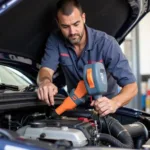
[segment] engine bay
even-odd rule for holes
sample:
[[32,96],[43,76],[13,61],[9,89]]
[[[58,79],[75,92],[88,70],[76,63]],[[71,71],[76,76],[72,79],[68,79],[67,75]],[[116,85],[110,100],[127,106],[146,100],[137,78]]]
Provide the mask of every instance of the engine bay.
[[[18,135],[17,139],[22,138],[28,140],[36,141],[38,143],[42,142],[47,143],[51,145],[59,145],[60,147],[71,148],[75,148],[92,147],[90,146],[99,147],[114,147],[136,149],[142,149],[145,145],[149,145],[149,130],[148,126],[150,122],[148,118],[145,124],[144,120],[146,119],[141,120],[141,115],[140,117],[126,116],[118,114],[110,115],[112,116],[100,117],[93,109],[77,109],[70,111],[66,112],[58,118],[51,118],[51,113],[50,108],[44,107],[35,108],[29,111],[29,108],[18,110],[11,111],[6,113],[2,113],[1,118],[1,125],[0,123],[1,128],[8,129]],[[126,121],[123,123],[121,123],[121,120]],[[1,136],[2,139],[5,136]]]

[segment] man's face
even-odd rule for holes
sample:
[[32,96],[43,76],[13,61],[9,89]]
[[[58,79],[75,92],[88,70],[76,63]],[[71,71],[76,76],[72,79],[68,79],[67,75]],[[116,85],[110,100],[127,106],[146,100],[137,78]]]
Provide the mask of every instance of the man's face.
[[85,16],[84,12],[82,15],[81,12],[76,8],[74,8],[72,13],[69,16],[65,15],[60,11],[58,13],[58,24],[61,31],[64,37],[70,41],[70,43],[75,44],[79,44],[83,36],[85,31],[84,26],[85,20]]

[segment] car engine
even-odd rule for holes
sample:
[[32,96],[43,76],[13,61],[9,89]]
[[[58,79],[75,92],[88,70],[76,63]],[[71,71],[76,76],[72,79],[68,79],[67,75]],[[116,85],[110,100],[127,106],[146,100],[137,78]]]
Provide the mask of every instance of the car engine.
[[[70,111],[67,111],[58,117],[52,117],[53,108],[46,105],[36,105],[36,107],[26,107],[24,108],[1,111],[0,116],[0,129],[6,129],[7,133],[0,131],[0,139],[2,140],[4,136],[11,140],[11,139],[24,141],[25,144],[29,140],[34,141],[37,145],[41,145],[41,142],[45,144],[52,145],[57,145],[69,148],[74,148],[97,147],[112,147],[136,149],[140,149],[146,145],[150,145],[149,135],[150,117],[144,115],[140,112],[134,111],[123,109],[121,113],[117,114],[109,115],[104,117],[100,117],[94,110],[87,105],[86,108],[80,107]],[[13,136],[15,132],[17,135]],[[13,131],[13,133],[9,131]]]
[[52,142],[52,143],[58,140],[65,140],[69,142],[70,142],[73,147],[82,147],[88,145],[88,141],[90,141],[91,140],[95,130],[95,126],[94,128],[91,123],[77,120],[43,120],[36,122],[36,121],[31,123],[30,126],[26,126],[22,128],[21,128],[17,131],[20,135],[25,137],[26,138],[37,139],[39,140]]
[[[16,132],[22,137],[26,139],[30,139],[40,141],[42,141],[54,144],[58,143],[67,147],[74,147],[97,146],[102,146],[126,148],[141,148],[144,143],[148,140],[148,131],[145,126],[141,122],[137,122],[130,124],[125,125],[121,125],[116,119],[110,116],[104,117],[100,117],[96,114],[90,111],[86,110],[84,113],[79,111],[73,111],[68,113],[69,117],[67,115],[63,116],[60,118],[48,118],[39,120],[35,120],[28,123],[24,126],[20,127]],[[75,117],[79,112],[80,116],[81,117]]]

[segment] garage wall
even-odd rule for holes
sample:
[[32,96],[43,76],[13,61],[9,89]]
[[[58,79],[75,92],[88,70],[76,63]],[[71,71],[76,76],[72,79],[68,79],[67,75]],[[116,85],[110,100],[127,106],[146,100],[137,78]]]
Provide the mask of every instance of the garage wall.
[[146,15],[139,24],[139,38],[140,44],[139,42],[140,50],[140,71],[141,75],[150,75],[150,13]]

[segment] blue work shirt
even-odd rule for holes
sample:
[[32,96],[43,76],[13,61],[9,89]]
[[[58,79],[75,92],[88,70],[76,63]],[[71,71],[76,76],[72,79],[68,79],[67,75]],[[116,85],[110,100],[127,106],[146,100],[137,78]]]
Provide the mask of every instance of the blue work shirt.
[[128,84],[132,83],[136,81],[128,62],[126,58],[122,52],[119,45],[113,37],[108,35],[105,33],[91,28],[87,26],[85,26],[87,33],[87,42],[84,48],[80,57],[77,57],[77,56],[72,45],[64,38],[60,31],[57,31],[51,34],[48,39],[46,46],[44,57],[42,58],[41,67],[46,67],[50,68],[55,71],[57,69],[58,65],[59,64],[60,64],[64,73],[69,93],[71,89],[76,87],[79,81],[82,80],[83,72],[84,65],[97,62],[100,62],[104,64],[106,70],[108,82],[108,90],[106,94],[102,96],[105,96],[111,98],[118,94],[118,85],[122,87]]

